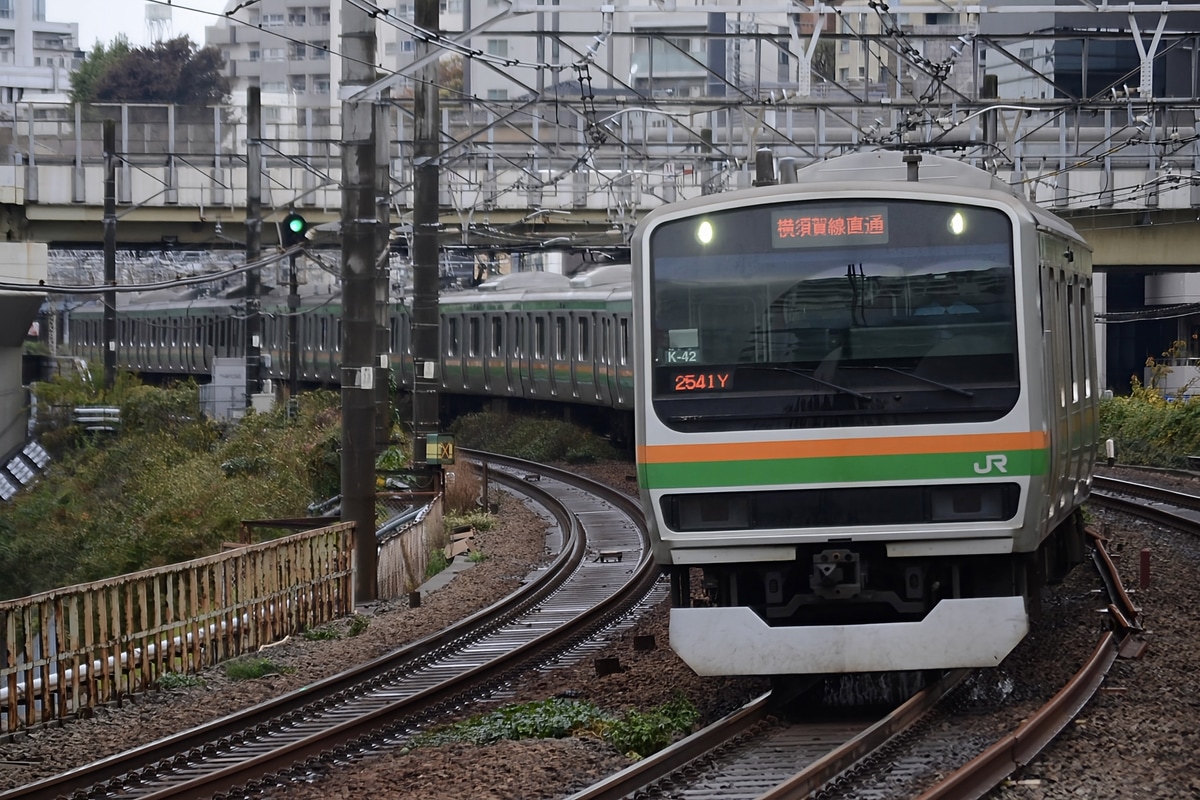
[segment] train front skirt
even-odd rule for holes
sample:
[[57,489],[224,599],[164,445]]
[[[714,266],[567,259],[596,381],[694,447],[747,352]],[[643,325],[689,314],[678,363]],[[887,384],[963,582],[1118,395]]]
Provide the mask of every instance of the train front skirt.
[[996,666],[1027,635],[1029,624],[1023,597],[945,598],[920,622],[792,627],[771,627],[748,607],[676,608],[670,611],[670,643],[673,650],[699,675],[757,674],[770,675],[895,671]]

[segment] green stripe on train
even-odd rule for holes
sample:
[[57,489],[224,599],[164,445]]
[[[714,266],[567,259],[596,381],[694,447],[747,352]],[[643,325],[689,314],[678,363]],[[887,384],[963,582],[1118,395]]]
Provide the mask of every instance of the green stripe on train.
[[957,480],[1029,476],[1047,473],[1049,450],[1019,450],[1015,451],[913,455],[873,456],[752,460],[713,462],[638,464],[639,483],[643,488],[659,490],[686,488],[787,485],[800,483]]

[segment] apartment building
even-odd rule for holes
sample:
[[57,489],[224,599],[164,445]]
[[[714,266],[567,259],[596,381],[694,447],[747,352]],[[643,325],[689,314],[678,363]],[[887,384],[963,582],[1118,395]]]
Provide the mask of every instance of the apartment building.
[[46,0],[0,0],[0,108],[39,97],[63,100],[70,92],[70,72],[77,68],[83,57],[79,42],[78,24],[46,21]]

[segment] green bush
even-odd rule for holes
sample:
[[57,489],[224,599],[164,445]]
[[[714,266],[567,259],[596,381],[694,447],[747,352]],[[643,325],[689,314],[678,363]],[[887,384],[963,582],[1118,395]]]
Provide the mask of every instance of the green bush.
[[570,463],[586,463],[615,458],[618,453],[609,442],[584,428],[557,420],[485,413],[460,416],[451,427],[459,446],[504,454],[538,462],[563,461]]
[[369,628],[370,620],[367,616],[359,614],[355,614],[351,621],[349,628],[349,635],[352,637],[357,636],[365,632]]
[[505,706],[483,715],[450,725],[434,729],[419,736],[413,741],[412,747],[461,742],[484,745],[507,739],[512,740],[535,738],[563,738],[581,730],[594,728],[610,719],[601,710],[589,702],[558,698]]
[[1135,383],[1133,392],[1129,395],[1103,400],[1100,405],[1100,427],[1102,439],[1113,438],[1117,460],[1124,464],[1177,468],[1186,468],[1188,455],[1200,455],[1200,399],[1167,401],[1156,389],[1143,387]]
[[[218,553],[223,542],[239,537],[241,519],[299,517],[312,501],[334,495],[340,482],[338,394],[330,392],[301,395],[296,418],[289,421],[285,407],[266,414],[249,414],[234,426],[220,426],[199,416],[196,388],[189,381],[167,389],[154,389],[122,376],[107,394],[80,376],[37,385],[40,418],[63,424],[47,477],[0,507],[0,599],[8,599]],[[42,416],[42,410],[92,404],[119,405],[122,415],[120,432],[100,437],[71,433],[70,413]]]
[[639,757],[649,756],[671,743],[677,735],[688,733],[698,720],[698,712],[686,698],[678,693],[672,700],[645,712],[631,710],[620,716],[608,714],[590,702],[559,698],[505,706],[489,713],[423,733],[413,740],[411,747],[437,745],[458,742],[486,745],[505,739],[560,738],[585,732],[599,735],[623,754]]
[[198,676],[175,672],[168,672],[161,675],[157,682],[158,689],[165,691],[183,689],[205,685],[204,680]]
[[610,723],[603,732],[604,738],[621,753],[645,757],[664,748],[674,740],[677,734],[689,733],[699,716],[693,705],[679,693],[673,699],[646,712],[631,710],[621,718]]
[[336,640],[341,638],[340,632],[332,625],[325,625],[320,627],[307,630],[302,633],[304,639],[310,641],[315,641]]
[[252,658],[239,658],[225,663],[225,674],[232,680],[250,680],[272,675],[289,673],[291,669],[277,664],[266,658],[250,657]]

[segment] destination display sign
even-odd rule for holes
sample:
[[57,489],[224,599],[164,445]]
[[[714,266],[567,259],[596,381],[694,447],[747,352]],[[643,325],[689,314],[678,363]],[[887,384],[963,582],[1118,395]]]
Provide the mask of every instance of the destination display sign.
[[887,207],[823,207],[806,205],[801,208],[772,210],[772,245],[777,248],[833,247],[878,244],[887,244],[889,235]]

